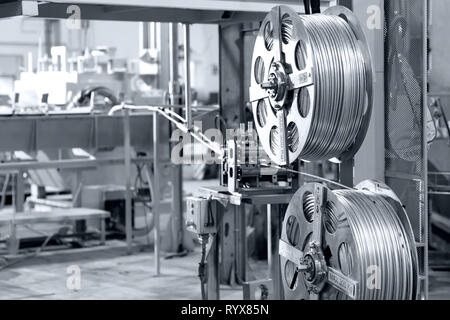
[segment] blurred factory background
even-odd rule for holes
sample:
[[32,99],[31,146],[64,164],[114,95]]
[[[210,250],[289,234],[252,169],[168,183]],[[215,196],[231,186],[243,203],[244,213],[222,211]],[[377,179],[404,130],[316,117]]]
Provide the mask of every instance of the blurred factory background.
[[[0,263],[1,299],[359,299],[450,299],[450,73],[447,17],[450,13],[450,3],[445,0],[272,1],[268,0],[131,1],[111,0],[37,1],[0,1]],[[400,231],[389,234],[391,238],[377,258],[383,267],[382,280],[404,290],[383,287],[378,296],[362,285],[364,244],[376,251],[374,238],[357,240],[350,215],[344,219],[331,214],[344,193],[359,190],[364,203],[364,192],[372,192],[374,208],[358,208],[370,215],[389,203]],[[359,53],[341,58],[361,74],[353,92],[336,79],[329,88],[318,84],[321,59],[309,57],[315,46],[295,39],[314,32],[306,17],[311,13],[342,18],[335,28],[349,28]],[[319,110],[337,90],[343,96],[364,92],[355,100],[354,127],[336,120],[345,110],[343,102],[335,102],[344,109],[338,116],[327,118]],[[241,149],[239,137],[213,138],[206,133],[215,129],[225,137],[229,130],[250,132],[241,144],[251,147],[251,136],[258,134],[260,141],[255,160]],[[289,108],[297,103],[299,116],[294,122]],[[375,230],[393,230],[394,221]],[[323,139],[320,135],[333,130],[336,134]],[[276,25],[280,25],[280,39],[275,38]],[[351,137],[336,142],[345,132]],[[297,218],[296,207],[306,218]],[[320,190],[328,195],[322,198],[316,195]],[[309,129],[320,120],[317,131]],[[308,218],[308,211],[321,222]],[[331,70],[339,74],[345,66]],[[388,259],[396,254],[396,265]],[[276,123],[266,131],[268,122]]]

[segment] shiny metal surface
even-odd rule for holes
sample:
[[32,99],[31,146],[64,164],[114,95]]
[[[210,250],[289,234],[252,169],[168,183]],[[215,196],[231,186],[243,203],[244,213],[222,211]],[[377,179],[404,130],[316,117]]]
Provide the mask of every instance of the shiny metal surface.
[[355,16],[347,9],[340,7],[329,8],[324,14],[300,16],[288,7],[282,6],[273,9],[263,22],[254,49],[250,94],[256,126],[262,145],[272,161],[279,165],[287,165],[300,158],[306,160],[327,160],[333,158],[344,160],[351,158],[359,148],[366,134],[372,108],[372,68],[370,56],[363,33]]
[[[318,299],[397,300],[417,299],[418,285],[418,262],[413,233],[406,214],[400,202],[390,189],[378,183],[369,181],[357,186],[358,190],[331,190],[319,184],[307,184],[295,194],[288,208],[283,225],[281,241],[294,248],[290,250],[291,254],[280,252],[282,277],[286,298],[291,300]],[[325,196],[320,201],[315,196],[317,188],[321,188]],[[314,278],[314,273],[318,271],[326,273],[326,277]],[[320,221],[313,220],[318,209],[323,215]],[[316,267],[312,269],[311,262],[303,261],[309,254]],[[310,271],[306,272],[298,265],[307,265]],[[315,236],[319,226],[322,237]],[[290,251],[284,247],[284,252]]]

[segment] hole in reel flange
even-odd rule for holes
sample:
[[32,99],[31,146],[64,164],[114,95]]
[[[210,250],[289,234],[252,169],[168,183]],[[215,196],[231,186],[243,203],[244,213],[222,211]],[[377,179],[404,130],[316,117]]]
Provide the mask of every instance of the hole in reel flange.
[[264,100],[260,100],[258,103],[257,108],[257,120],[260,127],[264,127],[266,125],[267,121],[268,112],[267,111],[267,105],[265,101]]
[[280,149],[279,144],[280,138],[280,134],[279,130],[277,126],[273,126],[270,133],[270,146],[272,153],[276,156],[277,156]]
[[351,250],[346,242],[344,242],[340,244],[338,251],[338,257],[339,267],[341,271],[345,276],[349,276],[352,272],[353,268],[353,258]]
[[257,84],[261,84],[264,80],[265,73],[265,69],[264,60],[260,57],[259,56],[256,60],[254,70],[254,74],[255,80]]
[[287,45],[292,39],[293,31],[294,25],[293,27],[293,22],[289,14],[285,13],[287,14],[284,14],[281,20],[281,36],[283,43]]
[[296,45],[295,52],[295,61],[297,69],[300,71],[304,70],[306,68],[307,52],[306,45],[304,41],[303,40],[299,40]]
[[307,87],[304,87],[298,90],[297,101],[298,109],[299,113],[302,118],[307,118],[309,114],[310,110],[310,96]]
[[299,223],[296,217],[294,216],[290,216],[287,222],[286,227],[286,231],[288,239],[288,240],[292,246],[296,247],[299,243],[299,238],[300,232]]
[[264,38],[265,46],[268,51],[271,51],[273,47],[274,40],[273,35],[273,27],[271,22],[269,21],[268,21],[265,26],[264,29]]
[[287,138],[289,150],[294,153],[295,152],[296,152],[299,146],[299,134],[297,126],[294,122],[291,122],[288,126],[287,130],[288,132],[288,136]]
[[311,224],[314,220],[315,200],[314,195],[310,192],[306,192],[303,196],[302,205],[303,203],[303,212],[306,220]]
[[337,230],[338,224],[338,218],[335,213],[335,209],[334,204],[330,201],[329,200],[326,204],[325,209],[325,215],[323,216],[325,228],[329,234],[335,234]]

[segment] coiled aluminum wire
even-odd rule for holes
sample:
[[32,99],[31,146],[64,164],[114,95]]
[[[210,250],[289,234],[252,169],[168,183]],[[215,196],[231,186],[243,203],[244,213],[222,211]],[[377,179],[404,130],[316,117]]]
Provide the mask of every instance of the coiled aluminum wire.
[[[405,228],[395,210],[384,198],[371,193],[360,191],[335,191],[338,200],[344,208],[350,227],[356,250],[356,256],[359,266],[358,271],[360,279],[367,279],[372,272],[375,277],[373,281],[361,281],[358,300],[413,300],[415,275],[412,253],[414,249],[409,241]],[[329,220],[329,217],[336,217],[337,213],[334,208],[328,208],[326,214],[325,221]],[[373,284],[368,287],[368,283]]]
[[[304,252],[310,249],[311,234],[315,232],[314,223],[321,223],[323,234],[321,244],[323,252],[327,252],[327,266],[336,269],[349,279],[356,282],[358,287],[355,300],[409,300],[416,299],[417,293],[417,255],[411,227],[407,219],[402,218],[407,216],[400,204],[397,208],[382,195],[368,191],[354,190],[337,190],[329,192],[327,201],[322,210],[322,221],[318,222],[314,221],[315,203],[315,198],[310,187],[306,185],[293,198],[287,211],[281,239]],[[309,297],[309,293],[304,284],[304,280],[299,277],[293,290],[285,285],[285,294],[288,299],[304,299]],[[325,287],[320,294],[320,299],[348,299],[347,295],[330,285]],[[292,283],[292,275],[286,273],[286,269],[282,263],[283,276],[287,284]]]
[[355,16],[347,9],[340,7],[333,7],[321,14],[301,16],[287,7],[281,6],[273,9],[263,22],[254,48],[250,91],[250,95],[256,127],[262,146],[274,164],[285,166],[300,158],[311,161],[334,159],[347,160],[354,156],[361,145],[367,131],[372,107],[372,66],[365,37]]
[[364,57],[354,33],[347,22],[338,16],[319,15],[301,16],[309,37],[312,48],[314,62],[313,77],[316,88],[315,93],[315,105],[313,109],[313,117],[307,140],[300,157],[306,160],[322,160],[338,157],[350,149],[363,125],[363,117],[366,107],[366,71]]

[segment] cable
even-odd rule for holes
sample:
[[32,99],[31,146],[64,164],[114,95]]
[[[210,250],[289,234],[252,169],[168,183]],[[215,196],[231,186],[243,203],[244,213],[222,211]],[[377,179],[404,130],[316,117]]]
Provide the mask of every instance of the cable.
[[168,120],[184,133],[189,133],[194,139],[202,144],[215,153],[217,157],[222,157],[224,155],[224,151],[222,147],[216,142],[214,142],[205,135],[204,135],[199,127],[194,126],[190,129],[188,129],[186,120],[179,115],[168,107],[148,106],[135,106],[122,104],[113,107],[107,115],[111,116],[118,111],[127,109],[130,110],[147,111],[154,112],[159,114]]
[[208,203],[208,218],[206,224],[207,227],[211,227],[215,225],[214,217],[213,212],[211,206],[212,201],[212,197],[210,197]]
[[208,281],[207,274],[207,264],[206,260],[207,252],[207,246],[209,238],[209,235],[202,235],[200,236],[201,246],[201,259],[199,263],[198,272],[199,280],[200,278],[201,290],[202,300],[206,300],[208,299],[206,286]]
[[[136,170],[137,172],[134,185],[134,198],[140,202],[143,206],[145,211],[145,228],[134,228],[133,233],[136,237],[137,236],[145,234],[146,235],[148,244],[150,244],[150,240],[149,235],[151,231],[154,227],[154,222],[153,215],[149,223],[147,215],[153,211],[153,205],[152,207],[154,197],[153,192],[153,188],[150,180],[146,184],[142,175],[142,170],[146,170],[145,168],[146,164],[136,164]],[[149,197],[145,198],[139,194],[139,190],[144,186],[147,184],[146,188],[149,190]]]

